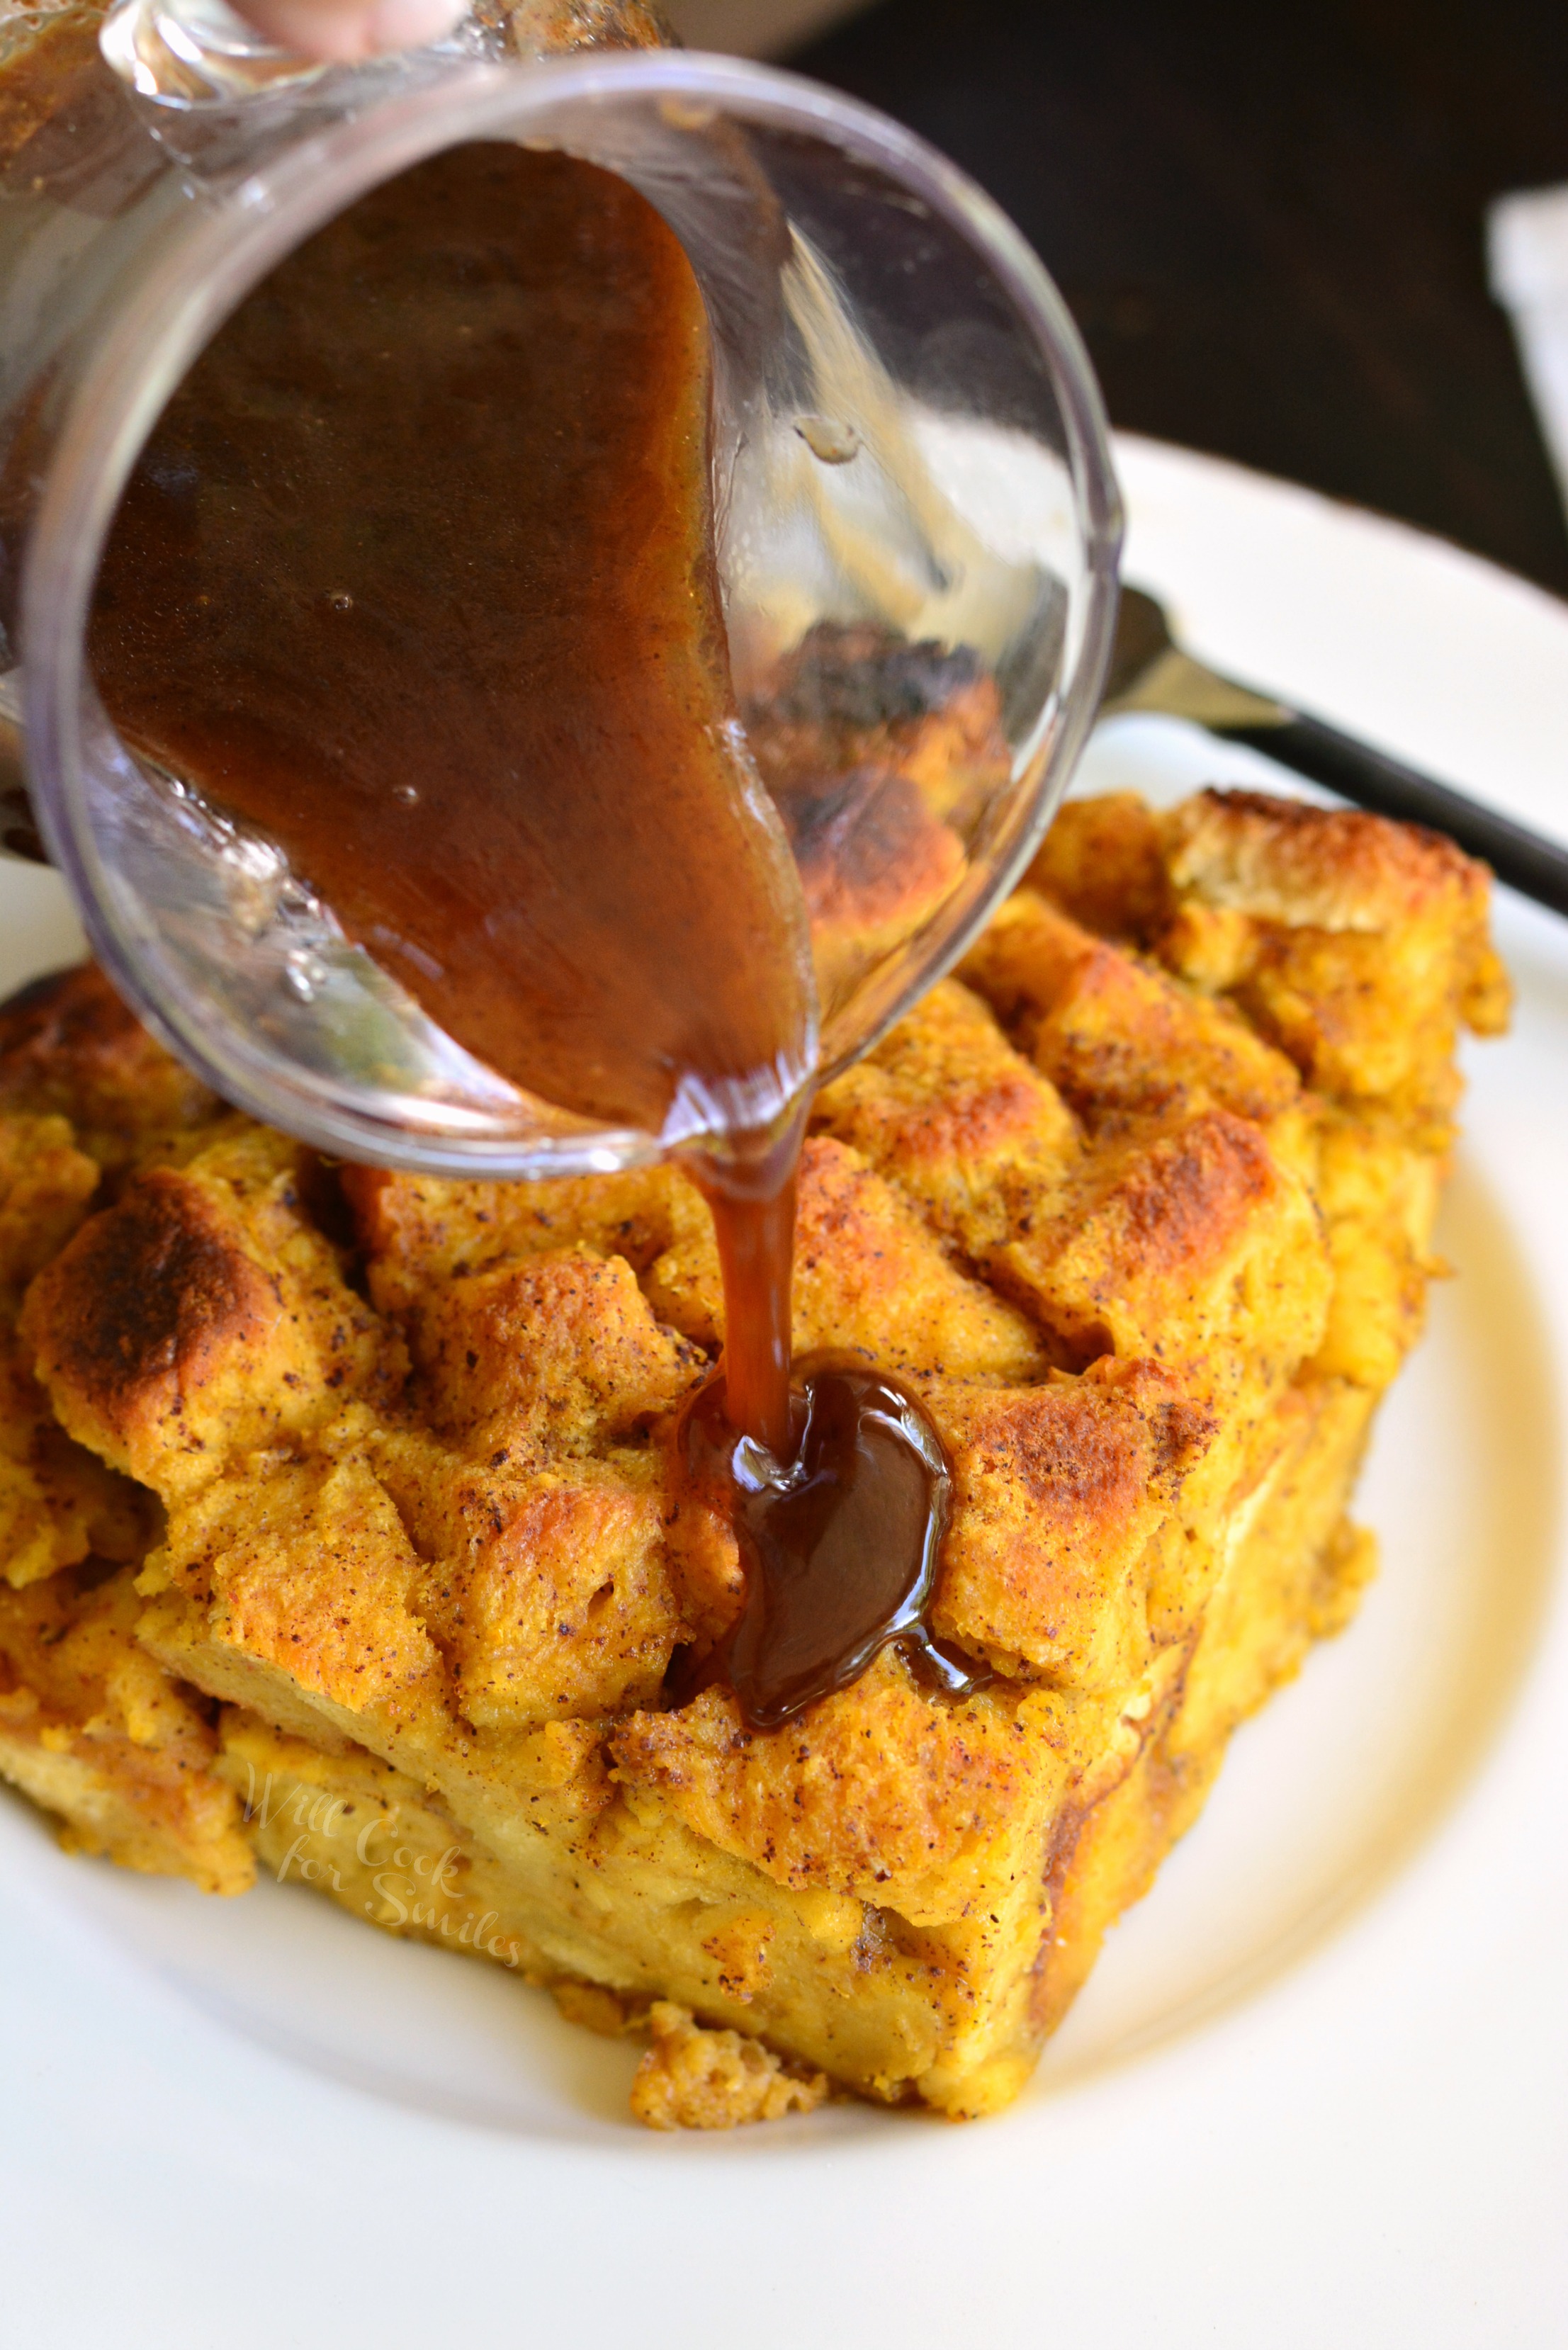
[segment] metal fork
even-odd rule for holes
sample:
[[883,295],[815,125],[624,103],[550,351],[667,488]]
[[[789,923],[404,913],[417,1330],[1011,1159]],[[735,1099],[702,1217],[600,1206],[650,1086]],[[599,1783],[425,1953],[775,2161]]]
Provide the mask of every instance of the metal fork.
[[1277,699],[1222,677],[1183,650],[1173,636],[1163,606],[1146,591],[1123,586],[1115,648],[1101,714],[1142,711],[1184,718],[1227,740],[1242,742],[1363,807],[1445,834],[1468,853],[1485,860],[1501,881],[1558,912],[1568,914],[1568,849],[1438,781]]

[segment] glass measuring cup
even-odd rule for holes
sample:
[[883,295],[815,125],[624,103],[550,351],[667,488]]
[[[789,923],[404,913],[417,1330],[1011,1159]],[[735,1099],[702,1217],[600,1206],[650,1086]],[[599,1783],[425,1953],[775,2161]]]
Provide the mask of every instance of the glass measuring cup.
[[[905,679],[918,703],[925,675],[988,693],[994,723],[987,753],[938,812],[952,846],[938,887],[891,927],[817,926],[823,1074],[850,1060],[958,955],[1039,837],[1092,720],[1112,629],[1119,516],[1096,390],[1075,334],[1038,263],[987,199],[922,144],[867,110],[794,78],[726,59],[641,50],[527,59],[503,54],[482,25],[439,49],[346,73],[292,72],[248,38],[195,73],[186,51],[214,18],[208,0],[192,32],[168,11],[117,11],[106,43],[140,92],[109,77],[126,208],[85,214],[67,192],[0,286],[0,331],[49,247],[71,256],[31,360],[6,387],[3,532],[16,571],[22,676],[13,685],[39,828],[74,887],[97,952],[148,1021],[232,1100],[339,1155],[443,1172],[546,1175],[627,1166],[701,1137],[600,1127],[518,1091],[461,1049],[355,944],[274,846],[126,750],[97,701],[84,647],[94,577],[120,489],[167,397],[223,318],[285,255],[369,189],[453,143],[506,138],[563,149],[622,174],[656,205],[681,238],[705,297],[714,340],[719,558],[741,696],[789,669],[809,696],[836,691],[831,653],[860,630],[923,650]],[[180,88],[159,91],[168,53]]]

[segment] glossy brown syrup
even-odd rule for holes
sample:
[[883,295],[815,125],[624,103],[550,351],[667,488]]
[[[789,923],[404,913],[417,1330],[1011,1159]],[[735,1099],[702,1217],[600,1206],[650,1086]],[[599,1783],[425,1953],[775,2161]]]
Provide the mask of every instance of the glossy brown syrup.
[[506,1076],[562,1107],[659,1133],[684,1082],[716,1100],[722,1128],[769,1123],[806,1078],[811,999],[795,876],[737,731],[712,547],[706,329],[700,294],[678,240],[626,182],[572,158],[483,142],[444,153],[364,198],[287,259],[223,328],[171,400],[135,471],[112,531],[91,616],[90,659],[105,702],[124,737],[275,837],[356,938],[463,1045]]
[[926,1621],[950,1501],[950,1475],[939,1439],[912,1398],[895,1383],[867,1367],[826,1365],[805,1371],[792,1399],[793,1440],[786,1462],[738,1436],[727,1409],[722,1378],[708,1383],[685,1410],[679,1435],[680,1471],[687,1493],[698,1501],[729,1503],[745,1575],[745,1606],[728,1637],[709,1658],[687,1660],[676,1679],[682,1697],[721,1677],[734,1690],[748,1722],[758,1728],[778,1727],[815,1700],[851,1683],[883,1647],[897,1641],[924,1679],[954,1692],[967,1691],[989,1678],[932,1640]]
[[733,1168],[725,1170],[725,1180],[715,1181],[697,1159],[691,1165],[713,1215],[726,1308],[723,1384],[726,1412],[732,1426],[783,1463],[792,1460],[795,1446],[794,1412],[790,1383],[792,1282],[801,1120],[788,1129],[768,1161],[761,1162],[750,1189],[736,1188]]
[[939,1444],[910,1399],[868,1373],[822,1373],[791,1396],[789,1345],[794,1174],[814,1039],[810,971],[798,881],[737,729],[712,551],[707,338],[700,293],[672,233],[626,183],[574,159],[487,143],[452,151],[367,197],[295,254],[235,313],[174,395],[138,464],[110,536],[93,611],[89,649],[100,694],[125,739],[276,839],[346,927],[457,1040],[508,1076],[560,1107],[666,1135],[693,1100],[703,1106],[708,1144],[690,1159],[715,1213],[728,1310],[724,1364],[685,1424],[688,1467],[730,1492],[748,1564],[746,1605],[726,1658],[749,1719],[772,1723],[853,1678],[890,1638],[919,1648],[948,1491]]

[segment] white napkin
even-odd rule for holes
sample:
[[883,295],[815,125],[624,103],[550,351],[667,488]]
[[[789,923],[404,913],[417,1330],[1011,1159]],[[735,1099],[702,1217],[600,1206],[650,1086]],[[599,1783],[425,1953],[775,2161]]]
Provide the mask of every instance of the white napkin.
[[1511,317],[1527,381],[1568,506],[1568,186],[1508,194],[1490,206],[1488,224],[1489,270],[1492,293]]

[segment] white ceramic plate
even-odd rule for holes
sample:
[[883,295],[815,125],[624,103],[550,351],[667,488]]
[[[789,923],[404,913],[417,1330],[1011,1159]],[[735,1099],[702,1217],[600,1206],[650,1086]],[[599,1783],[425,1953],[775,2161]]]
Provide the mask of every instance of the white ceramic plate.
[[[1562,1366],[1568,1347],[1568,926],[1505,899],[1499,931],[1522,989],[1515,1036],[1474,1054],[1469,1126],[1443,1238],[1459,1277],[1437,1294],[1429,1336],[1386,1408],[1359,1507],[1384,1537],[1385,1566],[1355,1627],[1240,1735],[1204,1820],[1112,1942],[1032,2091],[1008,2116],[963,2130],[850,2108],[716,2141],[648,2137],[624,2117],[633,2052],[571,2032],[512,1979],[373,1936],[305,1892],[268,1886],[233,1905],[62,1856],[20,1803],[0,1803],[0,2297],[10,2339],[39,2350],[425,2345],[706,2345],[1018,2344],[1320,2350],[1322,2345],[1547,2345],[1568,2337],[1568,2240],[1561,2203],[1568,2144],[1567,1625],[1559,1595]],[[1124,440],[1131,577],[1165,594],[1193,648],[1555,831],[1568,833],[1568,608],[1415,533],[1210,461]],[[1093,745],[1082,787],[1132,783],[1165,796],[1209,779],[1281,777],[1262,762],[1157,720],[1121,720]],[[52,879],[0,868],[0,987],[72,957],[75,928]]]

